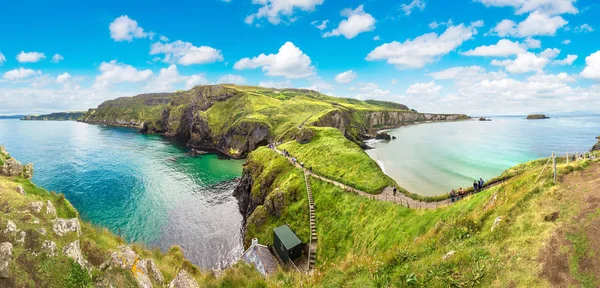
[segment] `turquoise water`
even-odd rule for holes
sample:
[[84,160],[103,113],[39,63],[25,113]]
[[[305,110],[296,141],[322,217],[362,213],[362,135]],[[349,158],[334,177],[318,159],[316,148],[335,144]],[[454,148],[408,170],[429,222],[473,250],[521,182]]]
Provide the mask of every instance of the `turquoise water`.
[[468,121],[422,124],[403,127],[388,131],[398,139],[387,142],[370,142],[369,145],[375,148],[366,152],[377,161],[386,173],[409,191],[423,195],[437,195],[445,193],[454,188],[471,186],[474,179],[489,179],[500,174],[505,170],[517,164],[534,159],[550,156],[553,151],[560,153],[589,151],[596,141],[595,137],[600,135],[600,116],[587,116],[583,117],[565,117],[542,120],[526,120],[521,117],[496,117],[487,122],[479,121]]
[[222,268],[237,260],[243,250],[241,237],[242,217],[238,211],[237,200],[231,195],[235,184],[232,180],[241,175],[243,161],[222,159],[215,155],[206,155],[192,158],[184,154],[189,150],[179,143],[168,140],[161,136],[139,134],[135,129],[107,127],[74,122],[56,122],[0,120],[0,144],[4,144],[11,155],[22,162],[35,162],[35,171],[33,182],[46,189],[64,193],[69,201],[77,208],[83,219],[108,228],[129,240],[165,250],[176,244],[182,246],[185,254],[192,262],[206,269]]

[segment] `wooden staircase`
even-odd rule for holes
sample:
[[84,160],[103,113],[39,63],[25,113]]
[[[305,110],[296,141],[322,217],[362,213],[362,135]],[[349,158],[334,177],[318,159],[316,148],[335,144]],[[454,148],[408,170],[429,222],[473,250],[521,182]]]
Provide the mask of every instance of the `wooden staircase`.
[[309,206],[310,228],[311,232],[311,236],[309,245],[308,268],[309,272],[313,270],[316,264],[317,241],[318,239],[316,227],[314,202],[313,198],[312,191],[309,180],[309,172],[304,168],[305,179],[308,196]]

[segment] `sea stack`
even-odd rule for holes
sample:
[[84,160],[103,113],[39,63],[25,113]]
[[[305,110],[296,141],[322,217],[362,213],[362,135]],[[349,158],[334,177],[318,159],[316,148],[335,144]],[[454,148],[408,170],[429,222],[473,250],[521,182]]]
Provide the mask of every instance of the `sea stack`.
[[599,141],[592,147],[591,151],[600,151],[600,136],[599,136],[595,138]]
[[531,114],[529,115],[528,115],[526,119],[531,120],[544,119],[548,119],[551,117],[548,117],[544,114]]

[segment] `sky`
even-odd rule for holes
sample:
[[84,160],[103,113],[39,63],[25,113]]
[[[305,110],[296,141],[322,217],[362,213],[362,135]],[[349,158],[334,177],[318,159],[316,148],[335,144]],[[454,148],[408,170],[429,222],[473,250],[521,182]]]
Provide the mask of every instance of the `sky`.
[[69,1],[25,1],[4,0],[0,11],[0,115],[32,114],[93,109],[106,100],[145,93],[175,91],[199,85],[229,83],[280,88],[308,88],[329,95],[363,100],[374,99],[398,102],[423,112],[446,113],[465,113],[471,115],[512,115],[532,113],[599,113],[600,106],[600,2],[593,0],[235,0],[169,1]]

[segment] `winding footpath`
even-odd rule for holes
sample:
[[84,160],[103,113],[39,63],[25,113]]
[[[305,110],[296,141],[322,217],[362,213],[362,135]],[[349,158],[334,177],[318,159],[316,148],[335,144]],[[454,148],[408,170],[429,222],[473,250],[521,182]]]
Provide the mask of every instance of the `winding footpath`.
[[[285,156],[283,152],[276,148],[272,148],[272,150],[282,156],[287,158],[289,162],[297,168],[302,169],[304,172],[307,184],[307,190],[310,186],[308,179],[308,175],[315,178],[329,183],[348,191],[364,197],[376,200],[391,202],[408,208],[417,209],[435,209],[448,206],[452,204],[451,199],[447,199],[433,202],[427,202],[414,199],[404,194],[399,192],[394,195],[392,187],[387,187],[379,194],[371,194],[320,175],[314,173],[303,167],[298,163],[293,161],[290,157]],[[504,183],[507,180],[505,180],[484,187],[485,190]],[[314,217],[314,205],[310,203],[311,207],[311,217]],[[309,192],[310,197],[309,199],[312,203],[312,191]],[[311,232],[313,223],[311,219]]]

